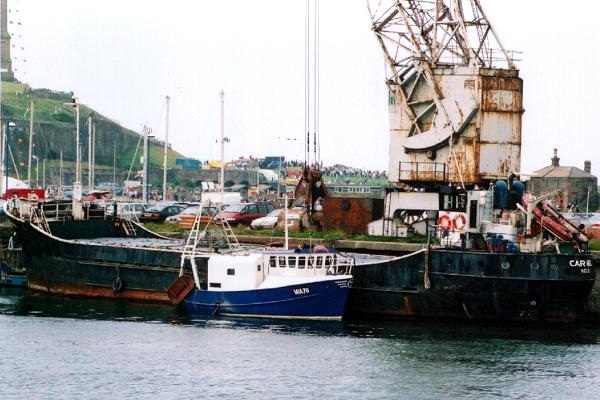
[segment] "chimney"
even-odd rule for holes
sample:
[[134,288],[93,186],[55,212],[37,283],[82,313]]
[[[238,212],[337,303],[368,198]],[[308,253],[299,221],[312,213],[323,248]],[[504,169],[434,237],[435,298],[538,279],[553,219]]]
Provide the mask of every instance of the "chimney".
[[584,162],[584,171],[591,174],[591,161],[587,160],[585,161]]
[[550,164],[554,167],[558,167],[559,166],[559,162],[560,158],[557,157],[557,150],[555,147],[554,151],[554,155],[551,159],[552,164]]

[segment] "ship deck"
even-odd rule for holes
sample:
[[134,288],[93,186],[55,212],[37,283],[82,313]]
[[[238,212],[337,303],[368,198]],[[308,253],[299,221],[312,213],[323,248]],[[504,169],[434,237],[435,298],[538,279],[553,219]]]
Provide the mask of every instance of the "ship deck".
[[[123,247],[143,249],[164,250],[182,252],[185,245],[185,240],[181,239],[142,238],[100,237],[91,239],[77,239],[72,241],[76,243],[86,245],[108,246],[115,247]],[[355,265],[373,264],[391,261],[398,257],[392,256],[341,252],[341,254],[353,257],[355,261]],[[266,246],[246,245],[242,245],[242,250],[253,252],[260,252],[265,250]],[[289,250],[277,249],[271,254],[275,255],[293,252],[293,250]],[[213,253],[215,252],[204,247],[198,247],[199,252]],[[219,252],[224,253],[231,251],[238,251],[241,249],[219,249]]]
[[123,247],[131,247],[140,248],[157,249],[182,250],[185,244],[184,240],[153,238],[129,238],[107,237],[98,237],[100,238],[86,239],[77,239],[72,241],[80,244]]

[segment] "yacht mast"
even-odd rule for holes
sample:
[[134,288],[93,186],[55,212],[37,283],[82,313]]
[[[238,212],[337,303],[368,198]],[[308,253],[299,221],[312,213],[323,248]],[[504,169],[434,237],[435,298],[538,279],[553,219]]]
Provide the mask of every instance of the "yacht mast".
[[29,137],[28,160],[28,178],[27,183],[29,188],[31,188],[31,171],[32,163],[33,141],[33,129],[34,107],[34,103],[32,99],[30,102],[30,114]]
[[169,124],[169,114],[170,98],[168,95],[165,97],[166,103],[166,119],[165,136],[164,149],[163,172],[163,201],[166,200],[167,188],[167,176],[168,154],[168,146]]
[[89,191],[93,191],[93,172],[92,174],[93,167],[92,152],[93,142],[92,117],[91,112],[88,116],[88,179]]
[[222,89],[220,93],[221,101],[221,153],[220,186],[220,202],[223,206],[224,175],[224,144],[225,140],[224,133],[224,92]]

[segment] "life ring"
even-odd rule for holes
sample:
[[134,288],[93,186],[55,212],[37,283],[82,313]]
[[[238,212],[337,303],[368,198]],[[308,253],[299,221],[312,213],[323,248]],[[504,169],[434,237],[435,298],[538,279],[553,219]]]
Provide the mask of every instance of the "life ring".
[[465,228],[466,224],[466,218],[464,214],[458,214],[454,217],[453,221],[453,225],[456,230],[462,230]]
[[452,226],[452,222],[449,215],[447,214],[443,214],[445,215],[442,215],[438,218],[437,223],[438,227],[442,230],[449,230]]
[[119,292],[121,291],[123,286],[123,282],[121,278],[118,275],[113,282],[112,286],[112,290],[115,292]]

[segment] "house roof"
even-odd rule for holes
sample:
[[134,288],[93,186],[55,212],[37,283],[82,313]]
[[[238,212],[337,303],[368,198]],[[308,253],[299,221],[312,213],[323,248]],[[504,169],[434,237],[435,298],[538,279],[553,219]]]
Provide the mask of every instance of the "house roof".
[[595,176],[587,172],[576,167],[570,166],[554,166],[550,165],[534,172],[533,174],[535,178],[596,178]]

